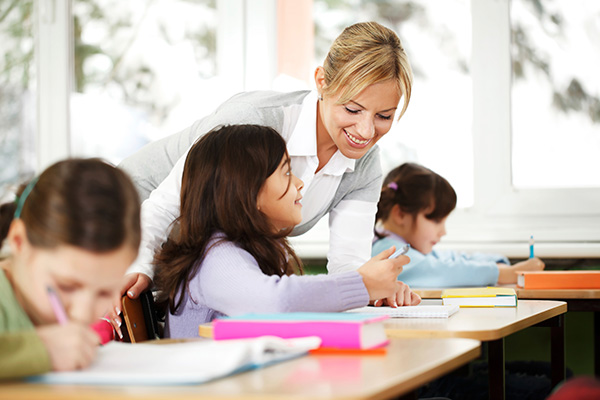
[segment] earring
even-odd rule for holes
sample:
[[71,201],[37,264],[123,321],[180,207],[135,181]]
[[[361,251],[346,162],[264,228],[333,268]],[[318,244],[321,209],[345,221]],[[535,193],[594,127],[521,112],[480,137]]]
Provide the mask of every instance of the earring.
[[318,96],[318,100],[321,101],[323,100],[323,97],[321,93],[319,93]]

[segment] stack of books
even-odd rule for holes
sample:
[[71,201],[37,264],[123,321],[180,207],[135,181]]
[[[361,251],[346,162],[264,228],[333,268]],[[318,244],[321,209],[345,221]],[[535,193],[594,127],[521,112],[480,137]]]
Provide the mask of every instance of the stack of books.
[[353,313],[292,312],[285,313],[247,314],[213,320],[213,339],[218,340],[249,338],[264,336],[275,336],[286,339],[313,336],[321,338],[321,347],[325,348],[348,349],[371,349],[386,346],[389,342],[382,322],[389,317],[385,315],[368,315]]
[[461,307],[517,307],[517,296],[514,288],[494,287],[476,287],[474,288],[460,288],[444,289],[441,296],[444,305],[457,305]]

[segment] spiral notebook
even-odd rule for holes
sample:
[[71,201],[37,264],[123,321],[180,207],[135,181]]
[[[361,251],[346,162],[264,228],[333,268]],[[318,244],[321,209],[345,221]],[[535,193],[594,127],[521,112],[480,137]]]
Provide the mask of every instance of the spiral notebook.
[[416,306],[405,306],[396,308],[388,307],[378,307],[368,306],[349,310],[346,312],[370,314],[386,315],[392,318],[447,318],[454,314],[459,310],[459,306],[455,305],[420,305]]

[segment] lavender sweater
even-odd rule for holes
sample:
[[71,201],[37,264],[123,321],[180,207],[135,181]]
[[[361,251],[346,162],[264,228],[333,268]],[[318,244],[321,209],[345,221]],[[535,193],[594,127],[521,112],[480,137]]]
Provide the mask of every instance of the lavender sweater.
[[190,280],[189,288],[177,313],[167,315],[165,330],[165,337],[177,338],[190,337],[197,337],[199,325],[225,315],[230,316],[253,312],[291,312],[302,311],[325,312],[337,312],[367,305],[369,300],[368,292],[359,273],[355,271],[326,275],[286,276],[268,276],[261,271],[256,261],[249,253],[231,241],[222,241],[210,248],[197,271],[196,275]]

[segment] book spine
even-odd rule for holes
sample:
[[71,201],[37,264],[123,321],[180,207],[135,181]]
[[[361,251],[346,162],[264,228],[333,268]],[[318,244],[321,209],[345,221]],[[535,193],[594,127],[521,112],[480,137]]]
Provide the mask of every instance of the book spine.
[[600,275],[594,275],[576,274],[572,275],[568,274],[538,274],[534,275],[523,275],[524,285],[524,289],[600,289]]
[[213,323],[214,332],[213,336],[215,340],[250,338],[268,335],[284,338],[293,338],[311,336],[316,336],[320,337],[322,341],[321,346],[326,347],[352,349],[358,349],[362,348],[361,337],[361,323],[355,323],[316,322],[296,323],[281,323],[271,322],[218,320]]

